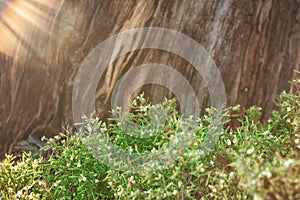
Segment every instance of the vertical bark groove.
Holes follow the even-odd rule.
[[[107,38],[125,30],[146,27],[159,27],[172,29],[183,33],[194,39],[206,49],[215,61],[220,70],[226,87],[228,104],[239,104],[243,107],[254,105],[263,106],[263,118],[270,116],[270,111],[274,106],[272,100],[280,91],[289,89],[288,81],[297,75],[292,71],[300,68],[300,5],[298,0],[272,0],[268,1],[228,0],[223,1],[209,0],[170,1],[156,0],[145,1],[93,0],[88,1],[84,0],[73,1],[69,0],[52,0],[44,4],[25,1],[43,12],[33,16],[34,24],[30,23],[16,14],[12,16],[27,25],[21,32],[11,23],[5,15],[8,11],[1,9],[0,29],[3,34],[0,44],[0,157],[6,152],[12,152],[13,147],[19,140],[27,138],[30,134],[39,137],[43,135],[53,135],[60,129],[61,123],[72,123],[71,97],[74,78],[82,62],[92,49]],[[110,104],[110,97],[116,83],[123,74],[136,66],[147,63],[158,63],[172,66],[187,78],[198,95],[202,107],[209,105],[209,95],[206,86],[201,77],[184,59],[166,52],[155,50],[147,49],[132,52],[120,57],[107,69],[98,86],[96,106],[100,116],[105,116]],[[174,95],[168,89],[154,85],[148,85],[140,89],[155,100]],[[41,26],[47,31],[40,31]],[[141,38],[136,40],[142,42]]]

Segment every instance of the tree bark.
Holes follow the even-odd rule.
[[[204,47],[212,57],[221,73],[225,85],[228,105],[239,104],[243,107],[254,105],[263,106],[263,117],[267,118],[274,107],[273,100],[280,91],[289,89],[289,81],[295,77],[294,69],[300,69],[300,0],[272,0],[266,1],[226,0],[222,1],[208,0],[171,1],[155,0],[149,1],[87,0],[53,0],[48,3],[39,3],[29,0],[10,3],[1,7],[1,14],[0,30],[2,37],[0,41],[1,60],[0,93],[0,156],[6,152],[11,153],[18,141],[25,139],[30,135],[38,138],[42,135],[52,136],[60,130],[62,124],[73,122],[72,113],[72,91],[75,77],[81,64],[88,54],[100,43],[109,37],[126,30],[147,27],[158,27],[172,29],[187,35],[192,38]],[[120,77],[129,70],[146,63],[158,63],[171,66],[184,75],[198,95],[201,107],[210,106],[209,94],[203,79],[187,61],[175,55],[157,49],[136,50],[120,57],[111,65],[107,69],[104,76],[100,79],[96,95],[96,105],[99,116],[105,117],[110,107],[111,93]],[[151,98],[156,101],[173,96],[172,92],[165,88],[157,85],[147,85],[137,92],[143,91]],[[21,9],[25,12],[18,12],[16,8]]]

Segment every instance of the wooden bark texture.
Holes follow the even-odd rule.
[[[221,73],[226,89],[228,105],[239,104],[243,107],[254,105],[263,106],[263,118],[268,117],[274,105],[272,100],[283,90],[289,90],[288,81],[295,77],[294,69],[300,70],[300,0],[270,0],[266,1],[258,0],[251,1],[245,0],[180,0],[176,1],[154,0],[145,1],[117,0],[53,0],[49,5],[39,4],[29,0],[23,0],[33,7],[43,11],[38,14],[34,14],[31,21],[18,14],[12,15],[23,25],[24,29],[19,30],[9,23],[11,18],[5,16],[5,11],[1,11],[0,33],[5,30],[7,37],[1,40],[0,73],[0,152],[1,156],[6,152],[10,153],[19,141],[25,139],[30,135],[37,137],[43,135],[52,136],[60,130],[61,124],[72,123],[72,89],[74,78],[82,62],[91,51],[100,43],[109,37],[123,31],[135,28],[152,27],[167,28],[181,32],[191,37],[205,48],[212,57]],[[210,105],[209,94],[203,79],[186,60],[167,52],[152,49],[134,51],[122,56],[107,68],[104,76],[100,79],[96,96],[96,106],[99,116],[105,117],[110,107],[111,93],[116,83],[122,75],[131,69],[145,63],[158,63],[171,66],[184,75],[198,95],[202,107]],[[174,95],[167,89],[157,85],[148,85],[139,89],[156,101]]]

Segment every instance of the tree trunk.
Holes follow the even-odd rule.
[[[289,89],[288,81],[295,77],[294,69],[300,69],[300,0],[272,0],[266,1],[226,0],[222,1],[208,0],[171,1],[155,0],[151,1],[87,0],[53,0],[48,3],[39,3],[29,0],[14,0],[0,6],[1,15],[0,28],[1,35],[0,42],[1,59],[0,94],[0,153],[2,157],[5,152],[11,153],[18,141],[26,139],[30,135],[38,138],[42,135],[51,136],[58,132],[63,124],[73,122],[72,111],[72,91],[75,77],[82,63],[87,56],[96,46],[109,37],[126,30],[147,27],[158,27],[172,29],[187,35],[203,46],[212,57],[221,73],[225,85],[227,97],[227,105],[239,104],[243,107],[254,105],[263,106],[263,117],[267,118],[274,107],[273,100],[280,91]],[[210,106],[209,94],[203,79],[186,60],[170,53],[156,49],[145,49],[127,53],[120,57],[107,68],[105,75],[101,77],[96,94],[96,105],[99,116],[105,117],[110,107],[111,94],[119,78],[128,71],[142,64],[149,63],[158,63],[170,66],[179,71],[190,82],[198,97],[201,107]],[[172,92],[166,88],[156,85],[147,85],[138,91],[143,91],[155,101],[174,96]]]

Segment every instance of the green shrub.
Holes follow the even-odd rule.
[[[51,192],[49,193],[48,198],[55,199],[70,198],[72,197],[78,199],[95,199],[109,197],[110,195],[106,183],[103,179],[107,170],[106,166],[95,159],[82,143],[80,135],[70,136],[67,131],[67,134],[61,134],[53,139],[48,140],[49,147],[53,152],[49,159],[44,164],[44,170],[46,185],[51,188]]]
[[[16,162],[14,156],[8,156],[0,165],[0,199],[300,199],[300,78],[292,82],[293,89],[288,92],[283,92],[275,101],[278,109],[273,111],[270,119],[266,122],[261,121],[261,107],[252,107],[242,112],[238,106],[231,107],[223,110],[207,109],[207,113],[194,122],[184,118],[176,111],[175,100],[166,100],[159,104],[152,104],[142,96],[133,101],[130,115],[123,116],[120,109],[113,111],[116,117],[108,119],[110,123],[106,124],[99,119],[94,117],[87,118],[75,135],[70,135],[69,129],[55,137],[48,139],[48,147],[52,153],[48,158],[40,158],[36,159],[30,154],[25,153],[21,161]],[[186,150],[172,163],[166,168],[138,173],[117,170],[112,167],[106,166],[107,155],[101,155],[102,151],[94,151],[92,145],[97,145],[100,140],[112,143],[127,151],[138,154],[157,151],[173,141],[176,134],[182,132],[187,133],[190,129],[194,130],[195,136]],[[233,129],[227,126],[229,113],[233,112],[238,113],[241,126]],[[210,135],[211,116],[219,115],[218,121],[223,128],[216,134]],[[215,139],[215,143],[210,152],[204,147],[208,139]],[[128,160],[121,165],[130,169],[135,161]],[[151,137],[140,138],[135,136],[142,133]],[[154,113],[160,109],[166,110],[167,114]],[[181,143],[175,143],[174,148],[180,147]],[[111,161],[118,162],[113,155]],[[164,123],[152,123],[162,121]]]
[[[105,172],[107,171],[106,166],[97,161],[86,149],[78,136],[73,136],[61,134],[53,138],[49,139],[48,143],[51,150],[53,152],[47,160],[42,158],[34,159],[34,156],[30,154],[25,154],[20,162],[15,162],[15,157],[11,156],[7,156],[5,160],[0,165],[0,189],[2,198],[9,199],[68,199],[72,198],[81,199],[91,199],[106,198],[110,196],[109,191],[106,187],[106,182],[103,180]]]
[[[300,173],[299,169],[300,163],[300,77],[292,82],[292,89],[288,92],[284,92],[277,98],[276,103],[278,110],[274,110],[271,117],[266,124],[262,124],[258,121],[250,117],[246,116],[242,121],[247,123],[242,125],[237,131],[247,135],[243,145],[251,147],[254,151],[250,155],[240,150],[243,147],[237,147],[239,150],[234,152],[236,159],[232,164],[239,173],[240,180],[240,184],[246,191],[257,199],[300,199]],[[256,124],[251,132],[244,129],[249,126],[249,121],[252,121],[251,125]]]
[[[14,156],[7,156],[5,160],[0,164],[0,198],[9,199],[41,199],[43,194],[47,195],[49,192],[45,182],[43,182],[43,159],[33,159],[32,155],[24,153],[22,160],[16,163],[14,162],[15,158]]]

